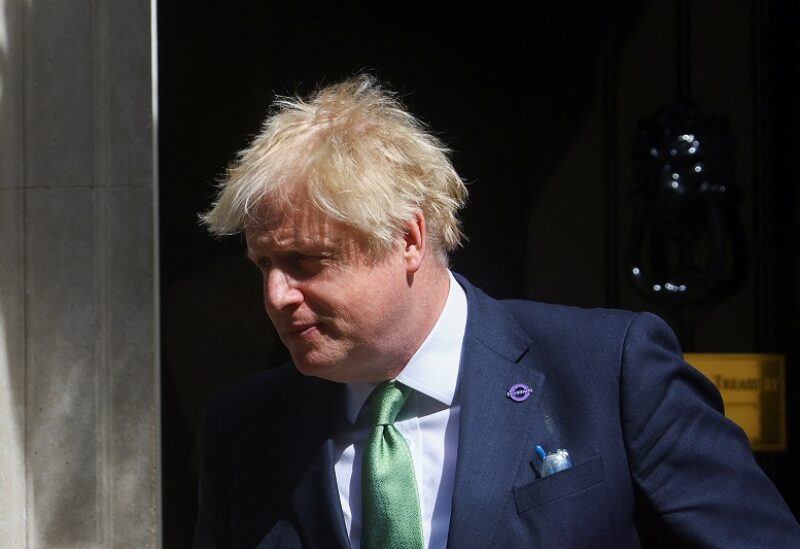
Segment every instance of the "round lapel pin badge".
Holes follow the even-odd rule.
[[[510,387],[506,394],[508,398],[515,402],[524,402],[531,396],[532,390],[529,386],[523,383],[519,383]]]

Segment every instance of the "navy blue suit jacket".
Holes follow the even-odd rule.
[[[701,546],[706,547],[800,547],[800,527],[776,490],[754,462],[745,434],[720,413],[722,406],[718,391],[700,374],[683,363],[677,342],[668,327],[656,316],[611,310],[587,310],[520,301],[495,301],[459,277],[468,297],[468,319],[458,384],[461,407],[457,466],[448,546],[452,548]],[[342,385],[302,376],[290,365],[254,376],[218,394],[208,407],[201,443],[200,511],[194,547],[344,548],[349,547],[334,474],[333,437],[343,421]],[[537,443],[547,449],[566,448],[572,457],[573,468],[539,479],[531,463]],[[534,389],[529,399],[518,403],[506,397],[507,389],[518,382]]]

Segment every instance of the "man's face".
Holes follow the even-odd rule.
[[[325,216],[310,206],[271,208],[266,222],[254,221],[245,228],[249,256],[263,271],[265,308],[281,339],[288,349],[298,370],[304,374],[341,382],[361,381],[378,382],[391,376],[392,370],[409,359],[409,343],[403,339],[404,322],[408,322],[408,281],[401,243],[380,260],[373,260],[366,255],[361,237],[352,229]]]

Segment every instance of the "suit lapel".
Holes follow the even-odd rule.
[[[498,304],[459,278],[468,296],[468,319],[463,348],[459,387],[461,408],[456,472],[448,546],[453,548],[466,547],[488,547],[510,496],[518,469],[527,452],[533,457],[535,439],[545,434],[544,411],[541,398],[545,379],[535,368],[529,350],[530,342],[514,321]],[[518,383],[524,383],[532,389],[530,397],[523,402],[516,402],[505,396],[509,388]]]
[[[302,538],[309,548],[332,547],[350,548],[340,503],[334,468],[334,445],[333,436],[343,415],[340,385],[311,378],[303,378],[296,388],[295,402],[304,403],[301,413],[304,420],[297,423],[298,427],[294,433],[293,455],[287,456],[287,460],[292,460],[296,466],[293,482],[290,486],[289,497]]]

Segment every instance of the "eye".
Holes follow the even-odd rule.
[[[261,256],[252,255],[252,261],[264,274],[273,269],[277,269],[285,272],[299,279],[306,279],[316,275],[325,269],[325,268],[331,260],[330,254],[311,252],[307,253],[298,251],[282,251],[280,252],[272,252],[269,256],[265,255]]]
[[[294,265],[299,269],[305,272],[311,273],[320,270],[324,263],[325,258],[321,255],[297,253],[290,258],[290,263]]]

